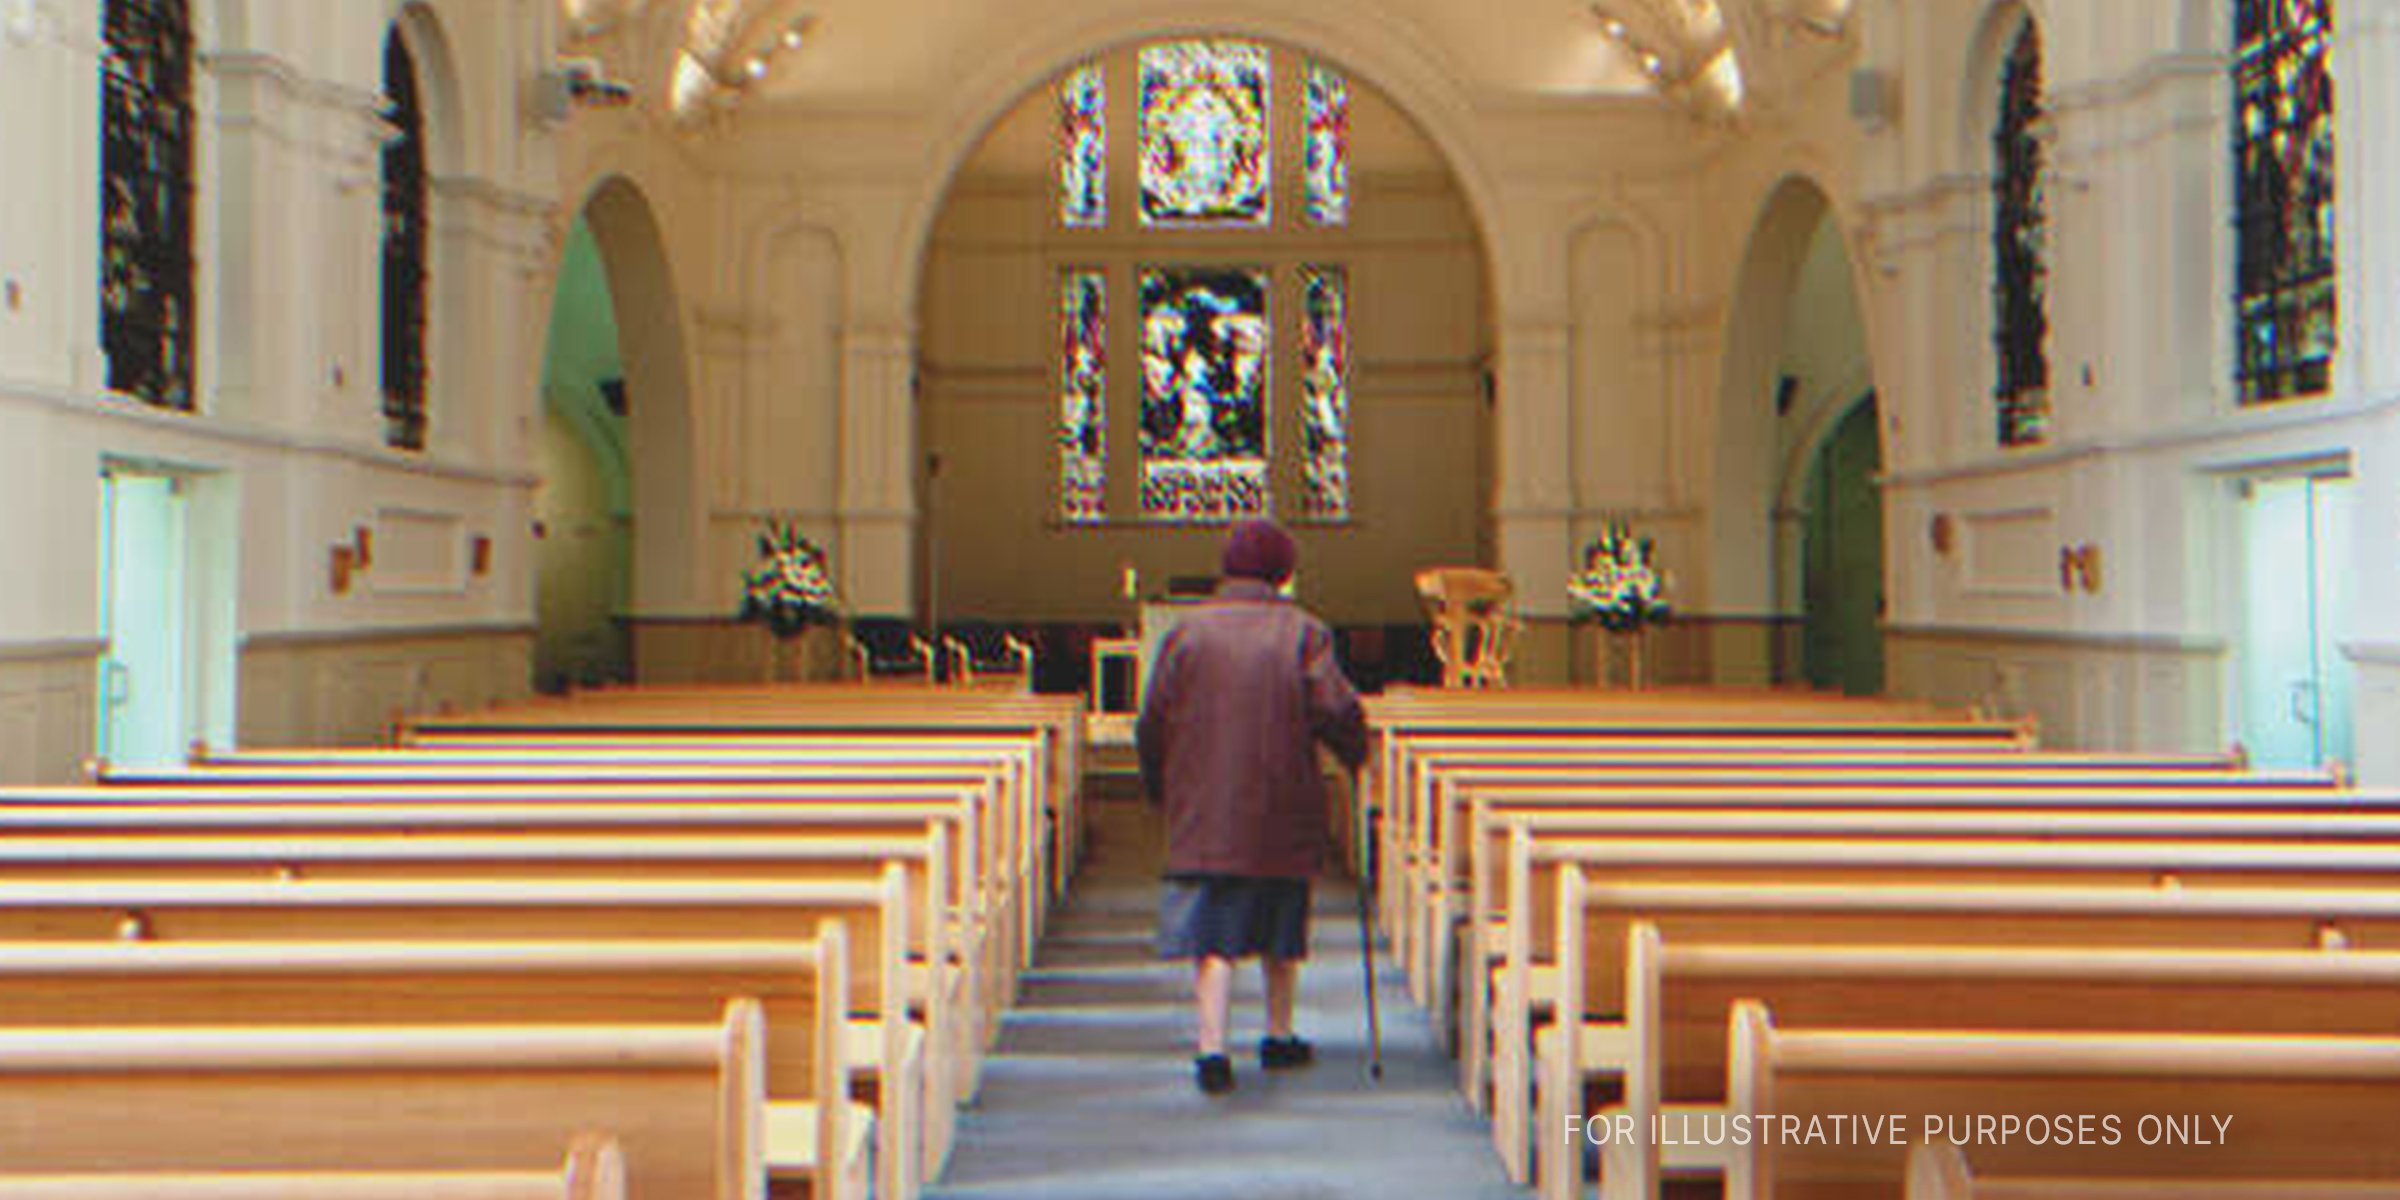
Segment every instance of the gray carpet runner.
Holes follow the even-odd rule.
[[[1269,1075],[1257,1067],[1261,986],[1256,968],[1246,966],[1237,985],[1233,1031],[1237,1090],[1229,1097],[1203,1097],[1192,1085],[1188,967],[1158,962],[1151,953],[1161,853],[1157,820],[1138,800],[1095,802],[1091,848],[1069,904],[1055,919],[985,1073],[979,1103],[963,1114],[949,1170],[926,1200],[1416,1200],[1522,1200],[1501,1176],[1483,1121],[1468,1112],[1455,1087],[1455,1066],[1435,1047],[1426,1014],[1409,1003],[1389,963],[1378,970],[1385,1068],[1381,1082],[1368,1082],[1355,892],[1347,884],[1321,883],[1316,896],[1310,968],[1303,975],[1299,1031],[1317,1044],[1319,1060],[1312,1068]]]

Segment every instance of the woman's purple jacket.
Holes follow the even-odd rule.
[[[1366,727],[1358,697],[1336,662],[1332,634],[1322,622],[1259,581],[1234,577],[1221,584],[1214,597],[1183,617],[1163,641],[1150,668],[1136,732],[1145,796],[1164,806],[1168,828],[1167,874],[1299,878],[1315,875],[1326,853],[1328,813],[1318,742],[1355,770],[1366,756]]]

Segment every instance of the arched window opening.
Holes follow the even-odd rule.
[[[424,125],[415,61],[397,28],[387,37],[384,67],[387,107],[384,114],[393,131],[382,155],[382,250],[381,393],[387,445],[419,451],[426,446],[428,190],[425,166]]]
[[[2338,339],[2334,241],[2335,167],[2334,91],[2329,66],[2333,29],[2333,0],[2236,0],[2233,79],[2237,242],[2237,379],[2241,404],[2254,404],[2326,392]]]
[[[192,37],[186,0],[107,0],[103,22],[101,339],[108,363],[108,388],[159,407],[187,411],[195,407],[194,339]]]
[[[2035,445],[2048,440],[2051,415],[2047,299],[2048,213],[2040,123],[2044,120],[2042,43],[2038,27],[2028,19],[2016,37],[2002,71],[1999,111],[1994,131],[1993,228],[1996,386],[1999,443],[2007,447]]]

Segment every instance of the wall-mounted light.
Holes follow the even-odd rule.
[[[8,39],[19,44],[29,44],[44,33],[46,15],[38,0],[9,0],[4,16],[0,16],[0,32],[5,32]]]
[[[564,122],[576,106],[601,108],[625,106],[633,100],[634,88],[629,82],[608,76],[600,59],[588,57],[560,58],[551,68],[538,73],[529,86],[528,106],[536,117],[554,124]]]
[[[2095,594],[2099,592],[2102,580],[2101,551],[2096,544],[2087,542],[2060,548],[2060,579],[2062,591]]]

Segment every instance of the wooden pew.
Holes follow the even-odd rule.
[[[1998,1173],[2167,1181],[2201,1176],[2271,1185],[2379,1184],[2388,1191],[2400,1173],[2400,1146],[2389,1134],[2400,1114],[2400,1038],[2230,1035],[1927,1033],[1864,1029],[1779,1029],[1767,1006],[1744,1000],[1731,1017],[1732,1111],[1738,1114],[1775,1113],[1804,1123],[1840,1112],[1903,1112],[1941,1116],[1946,1124],[2086,1112],[2115,1121],[2117,1144],[2030,1146],[2030,1138],[1977,1149]],[[1727,1200],[1825,1196],[1901,1196],[1909,1151],[1900,1145],[1785,1145],[1766,1139],[1738,1149],[1724,1189]],[[2162,1114],[2195,1117],[2212,1142],[2144,1145],[2141,1119]]]
[[[1472,805],[1600,809],[1673,804],[1697,794],[1746,792],[1775,807],[1824,806],[1815,798],[1822,793],[1859,794],[1882,788],[1917,793],[1980,790],[2025,794],[2027,804],[2038,804],[2037,792],[2062,792],[2079,808],[2093,797],[2146,792],[2270,794],[2338,790],[2330,774],[2155,773],[2133,760],[2123,767],[2087,762],[2056,766],[2035,755],[2004,762],[1930,760],[1905,766],[1852,766],[1801,757],[1774,762],[1730,763],[1683,769],[1596,765],[1578,770],[1439,787],[1424,829],[1398,851],[1404,864],[1403,917],[1411,925],[1409,970],[1422,984],[1429,1007],[1446,1007],[1456,946],[1453,931],[1461,906],[1457,898],[1470,876],[1470,846],[1465,815]]]
[[[1727,1116],[1726,1020],[1738,1001],[1765,1001],[1789,1027],[1998,1032],[2378,1035],[2400,1026],[2400,952],[2314,949],[2263,951],[2000,945],[1784,945],[1668,940],[1649,922],[1632,926],[1624,969],[1624,1106],[1636,1130],[1652,1130],[1663,1113],[1671,1126]],[[1603,1186],[1612,1200],[1655,1195],[1661,1142],[1646,1138],[1643,1145],[1621,1149]],[[1730,1165],[1722,1147],[1686,1143],[1673,1146],[1680,1168]],[[1582,1094],[1578,1081],[1567,1082],[1566,1099]]]
[[[304,1028],[388,1025],[494,1025],[536,1016],[545,1025],[672,1024],[708,1020],[733,998],[758,1003],[766,1032],[762,1059],[771,1130],[828,1119],[815,1144],[842,1134],[850,1104],[846,1079],[862,1059],[870,1067],[879,1048],[848,1021],[849,948],[839,922],[828,922],[811,941],[485,942],[0,942],[0,1028],[249,1025]],[[880,1196],[913,1197],[923,1167],[915,1089],[888,1078],[882,1082],[876,1130]],[[797,1165],[789,1149],[769,1143],[769,1165],[788,1173]]]
[[[1456,961],[1465,965],[1457,1003],[1462,1088],[1481,1105],[1488,1027],[1488,972],[1507,957],[1506,928],[1512,912],[1530,912],[1538,924],[1543,911],[1533,898],[1549,896],[1548,859],[1510,858],[1510,843],[1520,829],[1534,841],[1576,837],[1853,839],[1896,836],[2084,840],[2178,839],[2346,842],[2400,839],[2400,805],[2374,794],[2330,794],[2312,779],[2288,796],[2237,785],[2221,789],[2207,776],[2199,787],[2092,790],[2082,796],[1995,792],[1996,806],[1947,794],[1922,797],[1914,809],[1895,802],[1896,793],[1862,793],[1861,808],[1824,808],[1814,792],[1748,789],[1690,802],[1680,794],[1499,787],[1471,792],[1462,842],[1467,849],[1466,915]],[[1519,862],[1533,865],[1530,874],[1515,873]],[[2246,802],[2224,803],[2227,790]],[[1446,1004],[1435,1011],[1438,1022],[1450,1012]],[[1441,911],[1442,930],[1454,918]]]
[[[85,1172],[62,1174],[0,1173],[0,1200],[626,1200],[623,1150],[614,1138],[588,1133],[571,1139],[561,1164],[553,1170],[353,1171]]]
[[[2030,842],[1998,838],[1896,836],[1871,840],[1635,839],[1521,840],[1512,846],[1512,869],[1532,877],[1534,861],[1554,864],[1561,884],[1577,870],[1603,875],[1615,882],[1755,884],[2097,886],[2149,891],[2169,880],[2175,888],[2262,886],[2378,888],[2400,884],[2400,843],[2360,842],[2338,846],[2156,841]],[[1546,990],[1533,973],[1543,946],[1553,946],[1551,961],[1561,962],[1571,926],[1541,925],[1541,918],[1555,912],[1538,887],[1515,901],[1527,919],[1507,932],[1509,957],[1493,996],[1490,1017],[1493,1131],[1496,1147],[1513,1175],[1527,1169],[1527,1055],[1535,1013]]]
[[[1006,994],[1033,948],[1035,853],[1019,838],[1022,828],[997,804],[987,780],[935,774],[927,779],[789,778],[780,772],[761,780],[694,769],[663,780],[592,779],[573,768],[531,769],[522,777],[441,782],[404,778],[271,785],[231,782],[99,788],[23,788],[0,792],[0,815],[57,805],[147,811],[180,826],[192,806],[269,810],[269,829],[288,819],[298,828],[321,819],[313,810],[329,806],[490,809],[487,819],[412,815],[411,820],[494,831],[537,826],[554,835],[565,829],[539,812],[545,806],[570,806],[594,814],[623,812],[626,819],[724,832],[757,831],[759,815],[776,815],[784,821],[847,828],[936,819],[946,823],[969,907],[1012,935],[996,941],[994,984]]]
[[[1014,695],[955,689],[842,685],[779,685],[752,688],[647,686],[576,694],[566,699],[531,701],[474,714],[417,718],[404,723],[397,738],[402,745],[463,747],[539,735],[550,739],[619,736],[778,736],[809,733],[1027,733],[1037,738],[1050,783],[1046,798],[1056,832],[1059,894],[1070,877],[1082,844],[1080,796],[1085,753],[1082,703],[1075,697]]]
[[[825,919],[839,920],[849,932],[848,982],[854,1015],[871,1019],[883,1036],[876,1061],[881,1080],[905,1080],[909,1075],[905,948],[907,897],[904,872],[893,864],[878,883],[589,882],[521,880],[504,883],[144,883],[130,880],[81,883],[0,883],[0,940],[67,941],[564,941],[788,939],[813,932]]]
[[[1575,1156],[1559,1153],[1552,1142],[1591,1076],[1626,1074],[1643,1051],[1626,1030],[1635,995],[1626,966],[1635,959],[1635,929],[1653,926],[1668,944],[1802,948],[1833,945],[1903,949],[1967,947],[2292,953],[2320,949],[2400,950],[2400,893],[2378,889],[2172,889],[2084,886],[1880,884],[1600,884],[1575,867],[1563,877],[1556,922],[1580,936],[1560,936],[1553,990],[1559,1013],[1582,1012],[1584,1020],[1556,1022],[1536,1039],[1541,1058],[1539,1192],[1546,1200],[1572,1195]],[[1621,1181],[1642,1167],[1606,1159]]]
[[[2184,1177],[2161,1179],[2044,1176],[2013,1178],[1978,1177],[1958,1146],[1945,1143],[1912,1145],[1905,1166],[1904,1200],[2364,1200],[2391,1196],[2392,1186],[2386,1181],[2318,1181],[2284,1178],[2263,1181]]]
[[[878,886],[896,866],[903,874],[903,887],[921,901],[910,909],[905,934],[911,954],[900,996],[922,1011],[922,1025],[887,1026],[882,1019],[862,1019],[844,1034],[887,1114],[879,1129],[886,1196],[912,1196],[917,1178],[937,1171],[950,1146],[954,1112],[969,1084],[982,1028],[978,968],[970,951],[955,987],[935,965],[950,962],[942,833],[937,827],[911,838],[581,838],[406,836],[169,837],[139,834],[100,838],[0,840],[0,881],[92,884],[264,880],[292,883],[391,882],[471,882],[496,885],[525,880],[809,881]],[[21,973],[21,965],[0,960],[0,979]],[[7,996],[0,993],[0,1020],[13,1012]],[[237,965],[238,951],[220,956]],[[651,956],[674,957],[653,946]]]
[[[737,1000],[715,1021],[699,1024],[571,1027],[545,1025],[321,1028],[21,1029],[0,1031],[0,1159],[11,1171],[46,1174],[143,1171],[489,1170],[495,1165],[546,1169],[561,1144],[584,1130],[607,1130],[622,1143],[629,1196],[764,1200],[767,1176],[761,1021],[756,1004]],[[836,1149],[807,1181],[812,1196],[839,1200],[860,1195],[863,1154],[843,1165]]]
[[[977,790],[982,829],[972,843],[1010,861],[1009,876],[1025,878],[1031,894],[1012,904],[1020,926],[1020,957],[1029,956],[1040,932],[1049,863],[1045,857],[1041,818],[1026,783],[1030,768],[1020,759],[994,762],[977,752],[949,762],[949,753],[905,759],[851,746],[823,748],[803,756],[779,754],[749,760],[704,752],[674,754],[657,761],[632,761],[615,752],[570,754],[552,759],[522,755],[488,763],[444,763],[391,752],[318,764],[201,765],[191,769],[131,771],[100,767],[105,783],[130,793],[161,791],[180,798],[207,788],[229,789],[229,802],[316,802],[339,788],[389,801],[394,789],[438,789],[445,800],[543,799],[546,793],[505,790],[573,784],[564,794],[574,799],[605,800],[615,794],[594,789],[630,789],[628,798],[653,800],[819,798],[851,803],[882,797],[903,799],[898,786],[914,784]],[[19,792],[27,800],[42,801],[46,793]]]
[[[1376,851],[1384,865],[1380,902],[1396,958],[1410,963],[1414,950],[1405,883],[1409,868],[1423,856],[1416,846],[1432,840],[1433,775],[1419,763],[1416,747],[1455,756],[1477,746],[1499,753],[1511,748],[1546,747],[1552,752],[1614,757],[1698,757],[1721,763],[1745,755],[1785,760],[1837,755],[1870,765],[1903,755],[1943,755],[1978,761],[1992,756],[2024,754],[2033,747],[2023,727],[1978,726],[1961,732],[1945,727],[1884,729],[1852,723],[1730,727],[1688,723],[1677,727],[1605,726],[1584,722],[1491,724],[1465,720],[1453,726],[1380,730],[1366,769],[1356,781],[1354,828],[1378,836]]]

